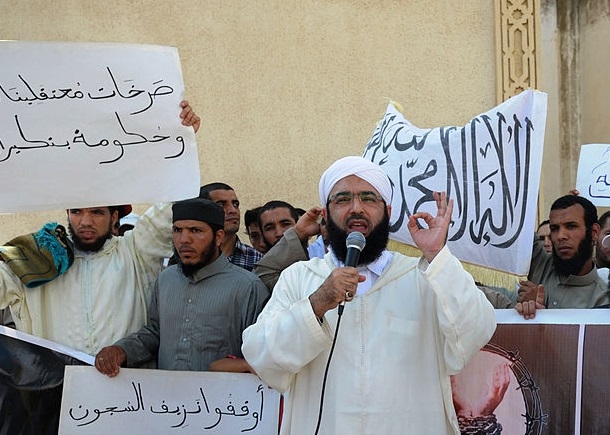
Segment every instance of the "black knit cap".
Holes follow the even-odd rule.
[[[200,221],[223,228],[224,226],[224,211],[222,207],[210,200],[198,198],[194,198],[174,203],[172,207],[173,215],[173,222],[180,220],[195,220]]]

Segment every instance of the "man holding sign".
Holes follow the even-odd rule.
[[[69,239],[63,226],[51,222],[36,233],[17,237],[0,248],[0,308],[10,309],[17,329],[70,347],[94,356],[108,340],[115,340],[139,329],[145,322],[152,285],[162,266],[163,259],[171,254],[171,204],[162,204],[148,209],[135,229],[123,237],[114,237],[112,231],[119,219],[128,212],[129,206],[105,206],[67,209]],[[58,424],[60,388],[49,384],[50,375],[41,371],[54,369],[45,366],[45,357],[36,355],[35,361],[40,361],[40,366],[27,365],[13,354],[4,364],[24,364],[17,370],[14,366],[0,368],[4,373],[18,373],[17,379],[10,379],[0,392],[0,401],[9,401],[19,411],[25,410],[20,403],[2,392],[11,392],[13,386],[20,388],[23,378],[40,378],[37,383],[38,391],[29,388],[27,403],[27,415],[22,418],[15,412],[0,415],[0,432],[9,427],[40,432],[53,429]],[[200,125],[200,120],[186,100],[182,101],[180,117],[184,126],[193,126],[196,133]],[[19,372],[28,369],[33,372],[29,377]],[[54,374],[61,377],[63,372]]]
[[[230,355],[224,363],[234,366],[227,371],[249,372],[249,367],[241,357],[242,331],[255,321],[269,295],[269,291],[255,274],[231,263],[221,250],[225,235],[225,213],[221,206],[208,199],[196,198],[177,202],[173,206],[173,243],[179,258],[179,263],[171,266],[162,272],[156,281],[147,324],[138,331],[104,348],[97,354],[95,365],[99,371],[111,377],[116,376],[124,363],[131,367],[156,359],[158,368],[166,370],[202,371],[209,370],[211,364]]]
[[[68,226],[72,243],[63,242],[61,225],[53,229],[56,234],[35,236],[36,244],[32,246],[30,235],[16,238],[7,246],[0,248],[1,257],[5,261],[0,261],[0,308],[9,307],[18,330],[62,344],[94,356],[105,345],[138,330],[146,321],[146,307],[155,278],[161,270],[163,259],[171,256],[171,204],[154,205],[145,212],[134,229],[123,237],[114,237],[111,232],[120,216],[119,207],[104,206],[85,208],[72,208],[67,210]],[[31,277],[39,265],[31,258],[24,264],[20,257],[30,246],[32,255],[38,250],[51,252],[53,263],[58,257],[73,256],[73,263],[61,269],[56,275],[32,281]],[[187,102],[183,101],[180,116],[184,124],[199,128],[200,120]]]

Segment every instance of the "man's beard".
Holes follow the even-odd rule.
[[[106,241],[112,237],[112,221],[110,224],[107,233],[98,238],[91,242],[84,242],[77,234],[70,223],[68,221],[68,229],[71,236],[73,242],[76,248],[81,251],[88,252],[97,252],[101,250],[104,245]]]
[[[180,260],[179,262],[181,271],[185,276],[189,277],[193,277],[196,273],[198,271],[213,261],[218,248],[215,243],[216,239],[216,234],[212,241],[202,254],[200,261],[194,264],[185,264]],[[176,251],[176,255],[179,257]]]
[[[386,249],[389,237],[389,215],[386,208],[384,210],[384,216],[381,222],[375,226],[366,238],[366,244],[359,257],[358,265],[365,265],[371,263],[381,256],[382,252]],[[329,213],[327,224],[328,235],[327,238],[328,242],[331,247],[334,254],[341,262],[345,262],[347,251],[346,240],[348,233],[338,227],[332,218]],[[358,215],[350,216],[350,218],[366,219],[364,216]]]
[[[554,245],[552,254],[553,258],[553,263],[556,271],[562,274],[569,275],[574,275],[580,272],[587,261],[592,261],[593,249],[591,230],[587,230],[585,239],[582,240],[579,244],[577,252],[572,258],[564,260],[557,255]]]

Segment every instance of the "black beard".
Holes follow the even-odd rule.
[[[179,265],[180,269],[185,276],[190,278],[193,277],[196,273],[198,271],[205,266],[204,264],[200,263],[190,265],[186,265],[180,262]]]
[[[211,263],[216,259],[215,255],[217,252],[217,248],[215,243],[216,239],[216,235],[214,235],[214,238],[206,250],[202,254],[201,261],[195,264],[183,264],[179,259],[178,261],[181,270],[183,274],[187,277],[191,278],[201,269]],[[176,250],[175,251],[175,255],[178,259],[180,258]]]
[[[556,271],[562,274],[569,275],[575,275],[580,272],[583,267],[588,261],[592,261],[593,250],[592,239],[592,234],[590,230],[587,230],[585,239],[580,242],[577,252],[572,258],[564,260],[557,255],[554,245],[552,253],[554,266]]]
[[[381,222],[373,228],[371,232],[366,238],[366,244],[359,257],[358,265],[365,265],[371,263],[381,256],[382,252],[386,249],[389,238],[389,215],[386,208],[384,211],[384,216]],[[347,254],[346,239],[349,233],[339,228],[328,212],[327,227],[328,233],[327,240],[337,258],[344,263]]]
[[[97,252],[101,250],[104,245],[106,241],[112,237],[112,224],[110,225],[107,233],[103,236],[99,238],[92,242],[83,242],[81,238],[77,235],[70,223],[68,221],[68,229],[71,236],[73,242],[76,248],[81,251],[88,252]]]

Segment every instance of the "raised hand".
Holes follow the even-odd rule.
[[[426,212],[419,212],[410,216],[407,226],[416,245],[420,249],[427,260],[431,262],[438,253],[444,246],[446,242],[453,209],[453,200],[447,201],[446,192],[434,192],[433,196],[436,202],[437,208],[437,213],[435,217]],[[423,219],[428,228],[419,228],[417,221],[419,219]]]
[[[298,220],[294,228],[297,236],[301,242],[305,242],[310,237],[320,234],[320,225],[318,222],[319,217],[322,215],[322,207],[312,207],[305,212]]]
[[[192,126],[196,134],[201,124],[201,119],[193,110],[188,101],[184,100],[180,104],[182,109],[180,113],[180,117],[183,125],[188,126]]]

